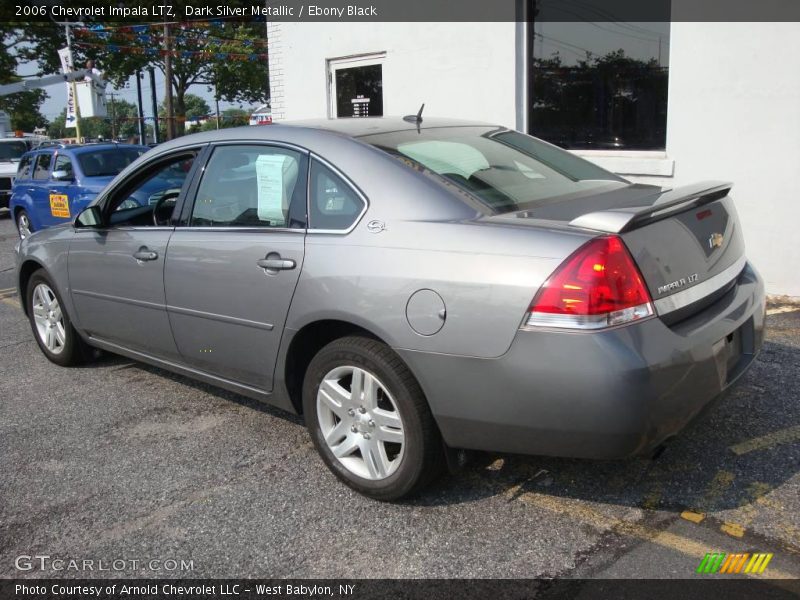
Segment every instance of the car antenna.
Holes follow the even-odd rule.
[[[422,115],[425,105],[424,102],[416,115],[408,115],[403,117],[404,121],[417,124],[417,129],[419,133],[420,128],[420,124],[423,120]]]

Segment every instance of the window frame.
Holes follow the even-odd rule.
[[[291,143],[266,140],[243,140],[227,140],[208,144],[203,156],[197,158],[202,160],[198,165],[192,184],[187,191],[176,227],[183,231],[219,231],[256,233],[281,232],[300,233],[304,234],[308,231],[309,221],[309,190],[311,154],[309,150]],[[227,146],[259,146],[284,148],[301,154],[305,160],[305,213],[306,221],[304,227],[261,227],[228,225],[222,226],[191,226],[191,218],[202,178],[216,148]],[[298,172],[298,183],[302,183],[302,174]]]
[[[101,226],[90,228],[79,228],[75,231],[146,230],[150,231],[163,230],[174,230],[177,220],[176,215],[182,214],[183,206],[188,195],[195,185],[198,168],[208,150],[208,144],[190,145],[175,149],[171,152],[151,157],[133,171],[104,191],[90,206],[100,206],[102,221]],[[111,203],[118,193],[126,192],[130,186],[147,180],[160,166],[177,158],[192,153],[196,153],[192,167],[187,174],[187,181],[177,199],[170,224],[166,225],[110,225],[108,208]]]
[[[369,208],[370,204],[368,198],[358,186],[337,167],[329,161],[322,157],[312,152],[310,158],[308,169],[307,190],[307,229],[308,233],[333,234],[346,235],[353,231],[361,221]],[[312,164],[314,160],[318,161],[329,169],[341,179],[345,185],[347,185],[362,201],[362,209],[349,227],[345,229],[316,229],[312,228],[311,198],[312,192],[311,188],[312,184],[311,178]]]
[[[385,81],[384,73],[385,62],[387,54],[385,50],[374,52],[326,59],[326,74],[327,80],[326,91],[328,98],[328,117],[332,119],[348,119],[354,117],[337,117],[337,111],[336,88],[336,70],[343,69],[377,65],[381,65],[381,78],[382,86]],[[387,109],[387,95],[384,91],[382,105],[382,115],[392,114]]]

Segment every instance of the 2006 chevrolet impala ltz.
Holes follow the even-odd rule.
[[[623,457],[652,452],[725,391],[749,367],[762,344],[765,312],[763,281],[745,258],[742,234],[727,183],[711,182],[671,189],[632,183],[542,141],[499,126],[448,120],[407,117],[317,121],[209,132],[180,138],[147,152],[114,179],[74,223],[55,227],[22,240],[18,250],[18,286],[36,341],[50,361],[65,366],[80,362],[92,347],[128,356],[303,414],[316,447],[329,468],[348,485],[371,497],[394,500],[419,489],[438,472],[452,448],[593,458]],[[167,169],[184,177],[159,191],[148,185]],[[144,187],[150,195],[146,205],[130,208],[126,201]]]

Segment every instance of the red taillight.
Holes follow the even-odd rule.
[[[605,236],[591,240],[568,258],[548,279],[532,302],[526,325],[588,329],[596,329],[624,323],[654,315],[650,295],[630,254],[620,238],[616,236]]]

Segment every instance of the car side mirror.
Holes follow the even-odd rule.
[[[74,224],[75,228],[95,228],[100,227],[102,214],[99,207],[95,205],[86,208],[78,214]]]
[[[60,181],[70,181],[74,179],[74,178],[71,172],[66,170],[57,170],[52,172],[52,179]]]

